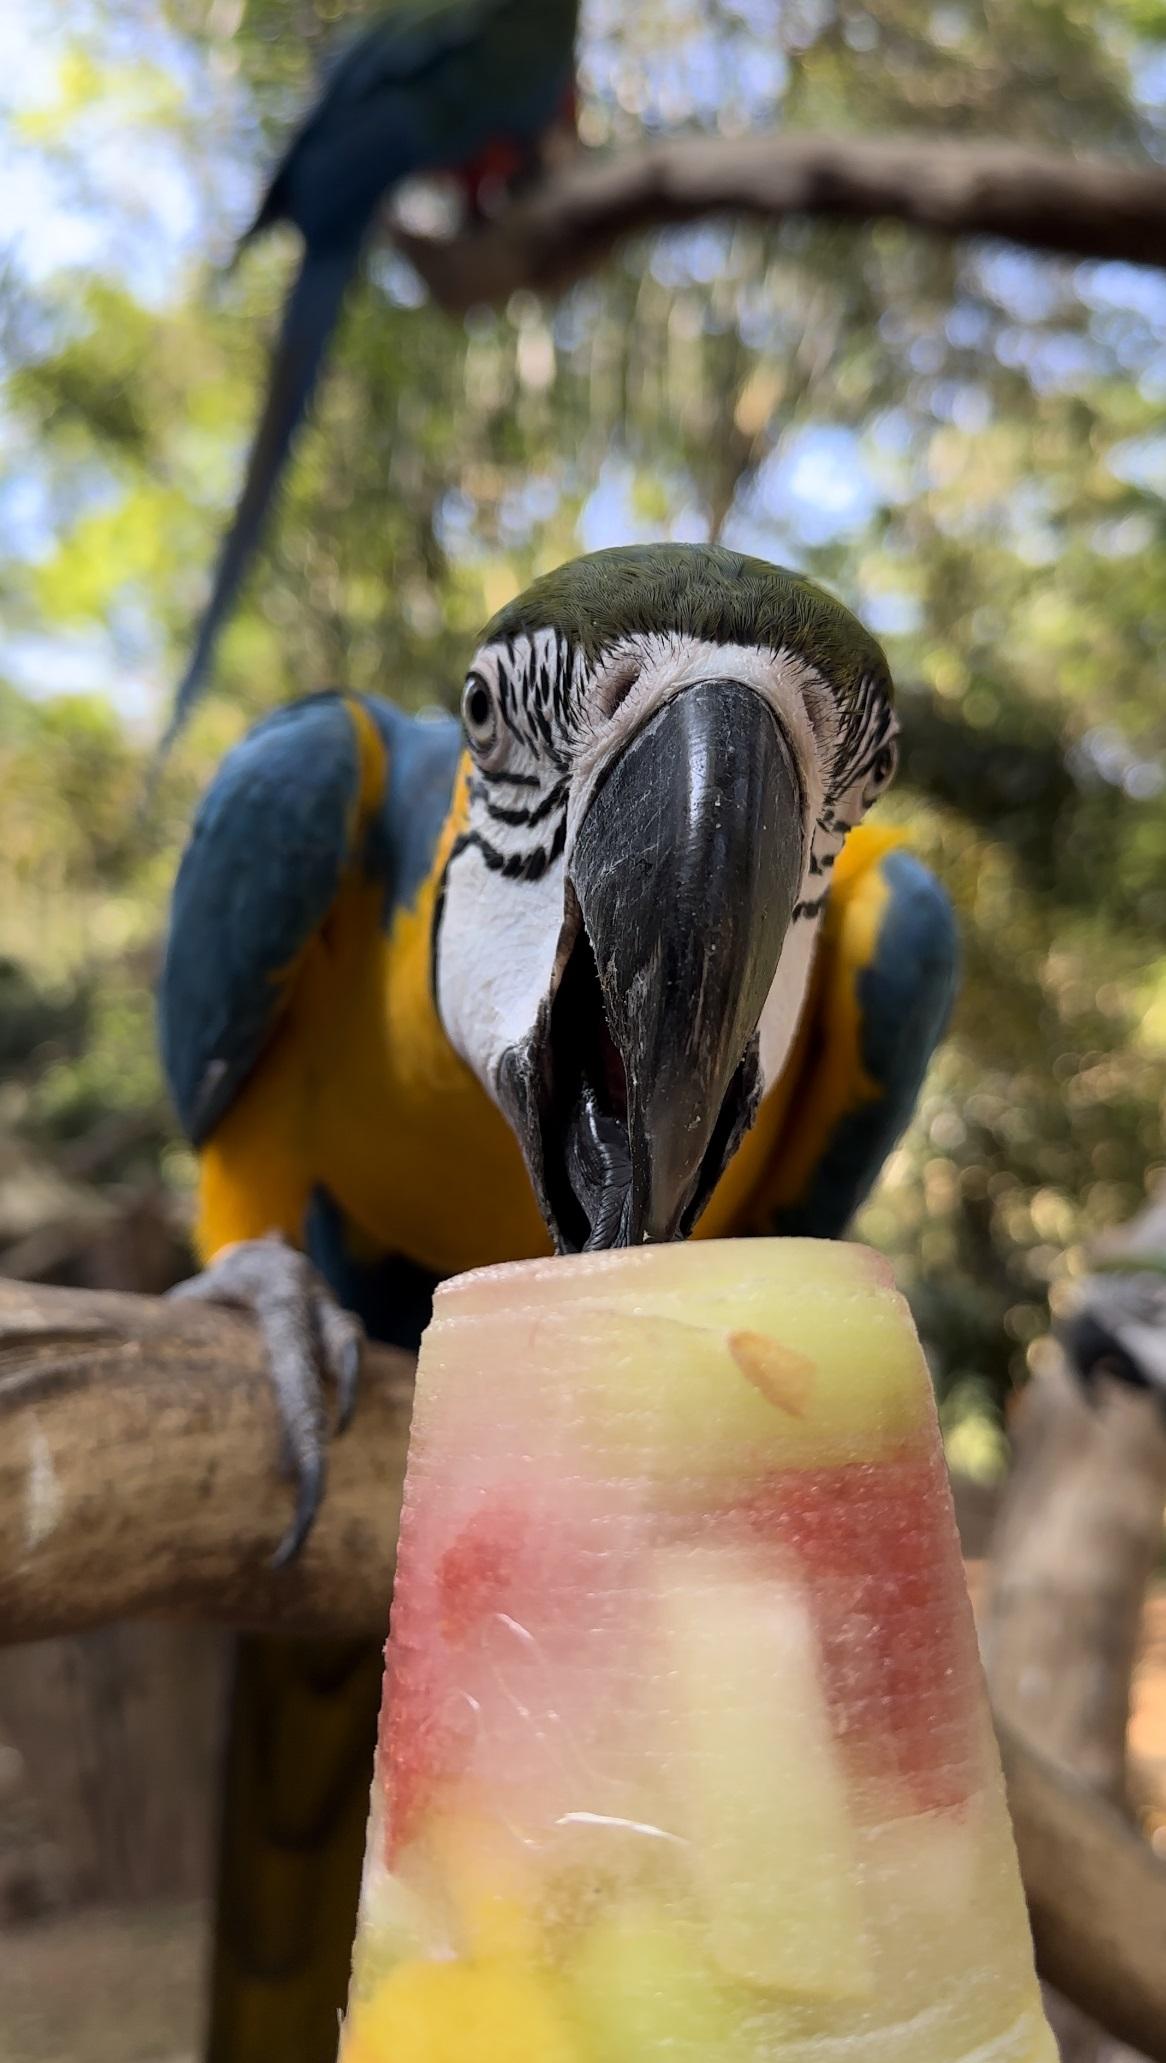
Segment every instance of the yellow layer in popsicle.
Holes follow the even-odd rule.
[[[536,1972],[518,1962],[497,1961],[474,1963],[402,1963],[369,1998],[356,2001],[346,2024],[338,2063],[584,2063],[551,1984]]]
[[[886,1265],[864,1249],[818,1241],[778,1240],[706,1244],[523,1266],[466,1276],[438,1291],[437,1322],[426,1349],[439,1399],[434,1416],[443,1422],[456,1397],[474,1420],[479,1371],[508,1363],[513,1369],[512,1410],[525,1409],[535,1447],[548,1439],[586,1475],[646,1477],[670,1500],[700,1501],[712,1481],[746,1483],[774,1469],[868,1461],[934,1429],[933,1405],[926,1366],[905,1304]]]

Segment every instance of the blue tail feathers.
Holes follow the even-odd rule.
[[[217,564],[212,591],[158,751],[158,764],[164,759],[205,688],[217,642],[260,541],[297,432],[312,397],[327,346],[338,319],[344,296],[358,264],[362,238],[358,236],[324,253],[307,249],[289,299],[274,354],[263,413],[251,450],[243,489]]]

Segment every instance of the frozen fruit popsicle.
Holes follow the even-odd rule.
[[[894,2063],[1052,2063],[967,1599],[927,1371],[908,1313],[885,1265],[864,1249],[817,1242],[746,1242],[676,1246],[487,1270],[443,1287],[422,1349],[363,1892],[341,2063]]]

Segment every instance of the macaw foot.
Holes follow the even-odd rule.
[[[338,1304],[321,1276],[303,1255],[274,1235],[228,1247],[206,1270],[170,1291],[173,1297],[228,1305],[249,1310],[258,1318],[282,1428],[284,1470],[296,1486],[295,1518],[276,1553],[272,1565],[282,1568],[299,1554],[317,1514],[325,1487],[327,1426],[323,1384],[330,1380],[337,1394],[336,1433],[344,1432],[355,1407],[364,1332],[358,1320]]]

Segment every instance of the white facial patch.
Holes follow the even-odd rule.
[[[794,921],[787,933],[773,983],[762,1010],[759,1026],[759,1062],[762,1094],[780,1078],[790,1054],[798,1029],[810,980],[820,920],[820,915]]]
[[[549,996],[564,907],[564,867],[561,858],[537,881],[514,879],[489,866],[480,847],[469,842],[449,861],[437,953],[437,1006],[450,1043],[497,1101],[497,1067],[504,1052],[530,1035],[540,1008]]]

